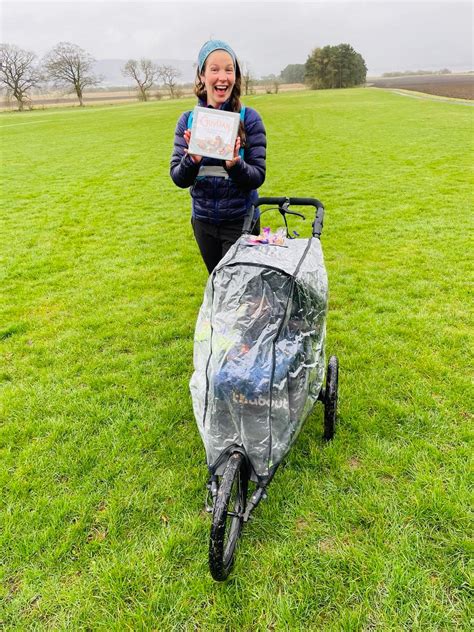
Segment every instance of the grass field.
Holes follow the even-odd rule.
[[[188,383],[192,370],[193,329],[207,276],[191,234],[188,192],[176,189],[167,175],[174,126],[187,101],[1,115],[3,157],[1,229],[0,412],[1,561],[0,624],[4,630],[239,630],[472,630],[469,607],[472,537],[468,475],[472,446],[468,289],[472,219],[473,110],[453,104],[413,100],[369,89],[254,96],[245,100],[262,114],[268,133],[267,179],[261,194],[317,196],[327,206],[323,241],[330,285],[327,350],[340,358],[340,422],[334,441],[322,443],[322,408],[318,405],[243,535],[234,572],[226,584],[215,584],[206,569],[210,517],[203,511],[206,474],[204,451],[193,418]]]

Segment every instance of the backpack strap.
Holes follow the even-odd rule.
[[[191,129],[192,128],[193,118],[193,110],[192,110],[188,113],[187,124],[187,129]]]
[[[246,110],[245,106],[241,106],[240,117],[240,119],[242,123],[242,125],[244,125],[245,111]],[[239,151],[239,154],[242,161],[244,158],[244,149],[242,146]]]
[[[192,128],[193,118],[193,110],[191,110],[188,115],[187,124],[187,129],[191,129]],[[245,106],[241,106],[240,115],[240,119],[242,123],[244,125],[244,121],[246,108]],[[242,146],[239,151],[239,155],[242,161],[244,158],[244,149]]]

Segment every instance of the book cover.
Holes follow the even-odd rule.
[[[226,111],[196,106],[194,109],[189,148],[189,153],[224,160],[232,160],[234,156],[234,148],[239,126],[240,118],[240,114]]]

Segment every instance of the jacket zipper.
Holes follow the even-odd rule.
[[[217,225],[218,216],[217,218],[217,208],[218,206],[216,196],[216,177],[213,177],[213,192],[214,212],[214,221]]]

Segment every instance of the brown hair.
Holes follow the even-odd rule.
[[[238,62],[236,59],[235,66],[235,83],[233,87],[229,101],[230,109],[233,112],[240,112],[242,105],[240,101],[241,89],[241,70]],[[207,93],[204,82],[202,81],[201,76],[205,72],[207,60],[206,60],[200,73],[198,67],[196,74],[194,92],[199,99],[203,101],[207,101]],[[246,135],[242,119],[239,125],[239,134],[241,141],[241,147],[245,147]]]

